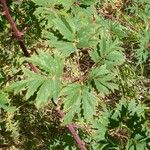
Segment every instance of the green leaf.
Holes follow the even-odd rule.
[[[93,116],[95,112],[97,104],[97,100],[95,96],[91,93],[90,93],[88,88],[86,87],[84,87],[82,93],[83,93],[82,98],[82,105],[84,112],[83,113],[86,119],[88,120],[92,119]]]
[[[61,57],[65,58],[69,56],[70,56],[71,53],[75,52],[77,48],[76,47],[74,43],[61,40],[57,40],[59,39],[53,34],[49,32],[44,32],[44,37],[47,39],[47,43],[52,47],[57,49],[61,56]]]
[[[38,55],[34,54],[31,58],[27,58],[26,60],[34,64],[40,68],[41,69],[49,73],[49,75],[53,76],[54,75],[58,77],[60,77],[62,75],[63,71],[63,60],[57,56],[53,56],[51,55],[47,52],[39,51]]]
[[[37,108],[39,108],[44,105],[48,103],[48,100],[52,98],[52,90],[51,92],[52,88],[52,85],[51,87],[52,83],[52,80],[46,80],[41,86],[38,92],[37,91],[36,104]]]
[[[65,18],[66,17],[60,16],[56,16],[56,17],[53,21],[54,25],[57,30],[59,30],[59,31],[64,37],[66,39],[69,41],[73,41],[75,38],[73,31],[73,30]]]
[[[0,109],[2,107],[3,108],[8,102],[8,94],[6,93],[1,92],[0,95]]]
[[[48,7],[49,6],[51,6],[51,4],[52,4],[56,1],[54,0],[43,0],[45,1],[39,0],[32,0],[36,5]]]
[[[110,114],[109,110],[105,109],[107,110],[104,110],[102,111],[100,116],[99,119],[93,122],[90,123],[92,123],[92,127],[96,129],[97,129],[96,136],[95,135],[96,140],[101,141],[105,140],[105,138],[108,128],[109,122],[110,124],[109,117],[111,116],[111,112]]]
[[[66,116],[64,118],[65,123],[70,123],[66,121],[71,121],[75,115],[75,114],[80,113],[83,109],[83,114],[85,119],[89,121],[93,116],[95,112],[97,103],[96,98],[92,93],[93,92],[90,92],[88,88],[77,83],[76,83],[66,86],[62,91],[61,96],[65,97],[64,100],[64,109],[66,113]],[[82,108],[81,106],[82,103]]]
[[[69,10],[72,5],[74,4],[75,0],[57,0],[58,2],[56,3],[62,4],[65,8],[65,10]]]
[[[7,88],[8,91],[12,91],[13,90],[15,94],[19,93],[20,91],[25,90],[26,87],[28,82],[27,80],[21,80],[23,81],[19,81],[12,84]]]
[[[124,56],[122,52],[122,48],[120,47],[120,43],[117,38],[115,41],[112,41],[109,37],[107,38],[102,37],[102,38],[96,49],[90,53],[90,55],[93,61],[100,64],[106,64],[107,66],[107,67],[111,68],[117,65],[121,65],[125,60]]]
[[[142,143],[137,143],[136,145],[136,149],[139,150],[145,150],[146,144],[146,142],[140,142]]]
[[[86,5],[90,5],[94,3],[96,1],[94,0],[80,0],[82,4]]]
[[[36,104],[37,108],[39,108],[43,106],[48,103],[48,101],[52,99],[53,97],[54,102],[58,97],[59,93],[61,89],[61,83],[59,79],[48,79],[41,82],[42,83],[38,82],[35,82],[35,84],[32,83],[31,85],[36,86],[37,84],[42,86],[39,87],[39,89],[36,89],[37,93],[36,100]],[[28,92],[27,93],[29,92],[30,94],[30,88],[28,88]],[[26,96],[28,96],[27,94]]]
[[[142,114],[144,117],[144,111],[145,113],[144,108],[145,107],[141,105],[143,104],[137,103],[133,98],[128,105],[128,110],[131,116],[135,115],[135,112],[138,116],[139,118]]]
[[[89,80],[93,87],[96,86],[96,88],[99,92],[103,94],[107,94],[111,91],[115,91],[113,90],[118,89],[118,85],[113,82],[114,78],[113,74],[112,74],[106,69],[106,65],[102,65],[102,66],[94,68],[92,70],[89,75]],[[94,80],[94,84],[93,86],[93,82]]]
[[[150,53],[149,49],[150,45],[149,47],[150,37],[150,30],[149,29],[145,29],[143,33],[141,34],[140,32],[138,36],[139,40],[139,47],[136,51],[136,57],[138,61],[138,64],[141,64],[147,61],[150,57]]]
[[[4,77],[3,77],[0,69],[0,85],[3,81]]]
[[[57,101],[59,95],[62,87],[62,83],[61,83],[60,79],[54,78],[51,80],[51,88],[52,86],[51,90],[51,94],[54,101],[56,100]]]
[[[36,92],[39,87],[43,84],[44,80],[37,80],[36,77],[33,81],[32,79],[30,83],[29,81],[27,84],[27,87],[28,89],[26,95],[26,99],[28,99]]]
[[[64,103],[64,110],[66,111],[75,106],[78,104],[80,104],[79,101],[81,101],[81,85],[79,84],[73,84],[66,86],[62,91],[62,95],[65,96],[66,96]],[[79,105],[78,107],[80,107]]]
[[[11,113],[11,112],[15,112],[16,111],[16,107],[12,106],[9,103],[10,101],[8,93],[0,92],[0,111],[1,111],[1,107],[4,110]],[[1,112],[0,112],[1,113]]]
[[[101,122],[97,122],[98,126],[97,125],[98,132],[97,130],[96,138],[98,141],[105,140],[105,135],[107,131],[107,126],[103,125],[103,123]]]
[[[94,47],[96,45],[97,45],[99,39],[97,38],[98,36],[97,37],[98,32],[97,31],[99,26],[98,25],[90,24],[87,26],[87,25],[80,28],[77,33],[78,42],[77,45],[78,48],[84,48],[88,47],[86,48],[91,47],[91,48]]]
[[[57,100],[59,94],[61,89],[62,84],[60,79],[63,72],[63,66],[62,59],[61,59],[58,57],[52,56],[48,53],[44,52],[39,52],[39,54],[38,55],[34,55],[30,58],[27,58],[27,60],[35,64],[41,69],[45,71],[46,72],[42,72],[42,74],[33,72],[28,69],[23,69],[25,77],[25,80],[19,81],[14,83],[7,89],[12,90],[16,93],[21,92],[19,91],[25,90],[27,91],[25,95],[26,99],[29,99],[33,94],[37,93],[36,98],[36,106],[39,108],[47,104],[49,99]]]
[[[121,116],[123,106],[125,108],[129,107],[128,106],[126,99],[122,98],[119,102],[119,103],[116,104],[116,107],[111,117],[113,119],[117,121],[118,121],[118,120]]]
[[[55,41],[51,42],[51,41],[49,42],[53,45],[52,46],[59,50],[60,53],[63,58],[70,56],[70,54],[74,53],[76,50],[76,48],[74,44],[70,42],[57,41],[53,42]]]
[[[73,108],[75,109],[70,109],[66,114],[63,119],[63,124],[66,125],[72,121],[74,117],[74,116],[78,110],[78,109],[77,105],[76,107]]]
[[[10,90],[14,91],[15,94],[17,94],[23,90],[29,89],[28,90],[26,96],[27,99],[31,97],[36,91],[40,85],[44,82],[45,78],[39,74],[37,74],[29,70],[24,68],[23,70],[25,75],[28,78],[25,80],[18,81],[14,83],[7,88],[9,92],[10,91],[12,91]]]

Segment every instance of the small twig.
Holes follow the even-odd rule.
[[[73,137],[76,141],[80,150],[87,150],[85,146],[85,142],[81,140],[79,136],[74,128],[75,128],[74,125],[70,124],[68,125],[67,126],[67,127],[70,131]],[[60,117],[63,118],[65,114],[64,113],[64,112],[58,109],[57,110],[57,111]]]
[[[6,16],[9,23],[14,33],[14,36],[17,38],[21,38],[23,36],[22,32],[21,32],[18,30],[14,21],[10,14],[9,10],[6,3],[6,0],[1,0],[1,2],[5,16]]]
[[[23,33],[19,31],[13,19],[10,14],[9,10],[6,3],[6,0],[0,0],[3,8],[4,14],[6,17],[10,25],[13,32],[13,35],[17,40],[19,44],[21,49],[22,49],[23,52],[26,57],[29,57],[30,55],[23,41]]]

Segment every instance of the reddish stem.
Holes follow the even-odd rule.
[[[9,10],[6,3],[6,0],[1,0],[1,4],[2,4],[5,16],[6,16],[9,23],[14,33],[14,36],[17,38],[21,38],[23,35],[23,33],[18,30],[14,21],[10,14]]]
[[[8,8],[6,2],[6,0],[0,0],[1,4],[2,4],[5,15],[12,29],[13,33],[15,37],[18,41],[21,48],[23,52],[26,57],[30,57],[30,56],[29,52],[28,52],[26,47],[23,41],[23,33],[19,31],[16,25],[16,24],[11,16]],[[87,150],[85,146],[85,142],[81,140],[74,127],[72,124],[68,124],[70,125],[67,125],[67,127],[73,137],[76,142],[79,149],[82,150]],[[29,65],[32,71],[36,73],[38,73],[38,71],[37,67],[30,63],[29,64]],[[59,113],[60,118],[63,118],[64,116],[64,112],[58,109],[57,108],[58,115]]]
[[[67,125],[67,127],[75,140],[77,144],[79,149],[82,150],[87,150],[85,146],[85,142],[81,140],[74,127],[72,124],[68,124],[70,125]],[[58,109],[57,108],[57,112],[61,118],[63,118],[65,114],[64,113],[64,112]]]

